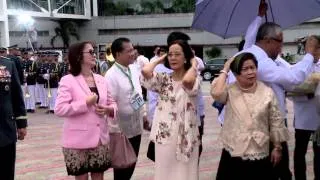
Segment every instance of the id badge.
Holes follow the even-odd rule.
[[[140,95],[141,94],[135,93],[133,93],[130,99],[130,103],[132,107],[135,111],[140,109],[145,103],[143,99]]]

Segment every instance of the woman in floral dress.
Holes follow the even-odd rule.
[[[142,73],[144,77],[143,84],[147,89],[157,92],[159,96],[150,137],[155,143],[155,180],[198,180],[198,164],[199,138],[198,128],[196,118],[196,99],[197,93],[200,87],[200,82],[197,76],[197,62],[188,43],[184,41],[174,41],[169,47],[168,55],[164,55],[157,60],[144,66]],[[169,74],[163,73],[155,73],[153,68],[164,62],[174,71]]]

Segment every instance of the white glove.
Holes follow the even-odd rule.
[[[49,74],[44,74],[43,77],[44,79],[49,80],[50,76]]]

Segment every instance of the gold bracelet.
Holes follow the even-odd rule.
[[[228,72],[224,70],[222,70],[221,69],[220,74],[226,74],[224,75],[228,76]]]

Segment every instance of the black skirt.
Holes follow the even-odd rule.
[[[224,149],[223,149],[220,161],[216,178],[218,180],[243,180],[241,179],[250,180],[271,180],[273,179],[272,170],[272,164],[269,157],[259,160],[243,160],[242,158],[238,157],[231,157],[230,153]]]

